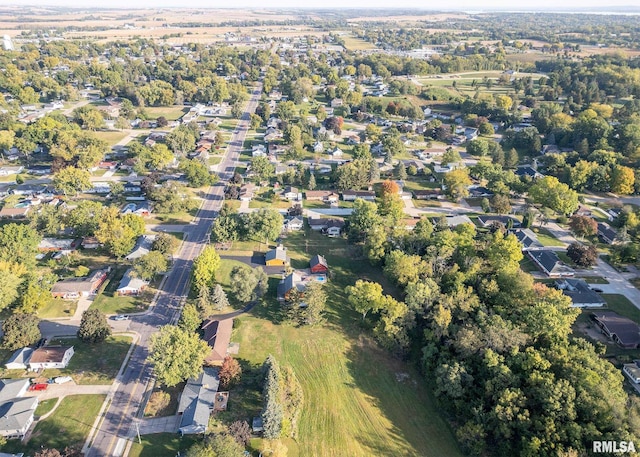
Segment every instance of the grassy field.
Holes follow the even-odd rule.
[[[412,367],[390,356],[373,342],[361,328],[359,316],[347,306],[343,288],[360,278],[381,281],[387,293],[398,296],[398,291],[383,277],[381,272],[360,259],[354,259],[350,248],[343,239],[330,239],[314,232],[307,231],[290,235],[285,241],[294,268],[308,267],[309,256],[319,253],[326,257],[333,275],[326,287],[329,298],[325,325],[309,328],[281,324],[281,308],[272,297],[263,305],[256,307],[250,314],[237,320],[232,341],[240,343],[239,359],[245,368],[244,383],[231,394],[229,411],[222,416],[230,420],[241,419],[248,420],[262,409],[259,367],[270,353],[283,364],[291,365],[302,385],[305,397],[305,404],[300,423],[297,443],[287,443],[289,455],[342,456],[400,455],[405,456],[461,456],[449,427],[440,415],[426,383]],[[271,294],[279,279],[272,278],[270,284]]]
[[[345,44],[345,48],[349,50],[369,50],[376,49],[375,45],[362,39],[356,37],[348,36],[344,36],[343,39]]]
[[[77,301],[73,300],[64,300],[51,298],[48,302],[42,309],[38,310],[38,317],[42,319],[50,318],[69,317],[73,316],[76,310],[77,306]]]
[[[618,294],[601,294],[607,304],[607,308],[631,319],[640,324],[640,310],[633,305],[624,295]]]
[[[105,395],[75,395],[66,397],[52,415],[37,425],[28,443],[22,443],[16,440],[11,440],[3,448],[3,452],[24,452],[28,455],[32,455],[43,447],[48,448],[63,449],[67,447],[81,448],[104,400]]]
[[[119,131],[96,131],[94,133],[96,137],[106,142],[111,146],[115,145],[127,136],[127,132]]]
[[[159,434],[147,435],[142,437],[142,444],[138,444],[135,440],[129,453],[129,457],[175,457],[179,451],[183,456],[185,451],[197,441],[196,437],[188,435],[184,437],[171,433],[161,433]]]
[[[145,107],[145,110],[150,117],[156,119],[159,117],[164,116],[168,121],[172,121],[176,120],[180,118],[190,110],[181,106],[173,106],[171,107]]]
[[[52,410],[58,400],[58,398],[53,398],[49,399],[43,400],[39,402],[34,414],[36,417],[40,417],[46,414]]]
[[[85,343],[75,338],[67,338],[53,341],[49,344],[73,345],[75,353],[66,369],[48,369],[43,371],[42,375],[46,377],[65,376],[71,376],[76,383],[87,385],[95,384],[104,385],[112,383],[120,368],[131,343],[131,336],[112,336],[102,343],[93,345]]]

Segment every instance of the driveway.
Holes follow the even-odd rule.
[[[171,416],[141,419],[139,423],[139,429],[140,435],[144,435],[162,433],[176,433],[178,430],[181,416],[176,415]]]
[[[70,395],[82,395],[101,394],[105,395],[109,393],[113,385],[78,385],[71,381],[63,384],[49,384],[47,389],[43,391],[26,392],[24,396],[33,397],[37,397],[39,401],[55,398],[61,398]]]
[[[245,256],[227,256],[223,254],[219,256],[223,259],[233,260],[241,262],[253,268],[260,267],[269,275],[275,275],[282,274],[284,269],[283,267],[267,266],[264,263],[264,255],[255,253],[251,257]]]

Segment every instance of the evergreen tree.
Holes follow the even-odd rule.
[[[226,307],[230,306],[227,296],[224,290],[220,284],[216,284],[213,288],[211,292],[211,304],[215,310],[221,310]]]
[[[307,186],[309,190],[314,190],[316,187],[316,179],[314,173],[310,174],[308,184]]]

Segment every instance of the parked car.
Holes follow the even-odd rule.
[[[60,376],[53,379],[54,383],[59,384],[61,384],[72,381],[72,378],[69,376]]]
[[[127,315],[117,315],[113,317],[113,320],[118,321],[128,320],[129,318],[129,316]]]
[[[35,346],[36,349],[38,349],[46,344],[46,338],[42,338],[38,340]]]
[[[37,383],[35,384],[31,384],[28,389],[28,391],[43,391],[47,389],[48,388],[48,384],[44,383]]]

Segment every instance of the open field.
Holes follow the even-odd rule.
[[[126,137],[128,133],[123,131],[96,131],[92,133],[94,133],[96,137],[108,143],[109,146],[111,147],[115,145],[120,141]]]
[[[84,442],[104,400],[105,395],[74,395],[65,397],[51,416],[36,425],[35,429],[28,443],[22,443],[16,440],[11,440],[3,448],[3,452],[24,452],[30,455],[44,448],[64,449],[66,447],[81,448]]]
[[[259,367],[271,353],[283,364],[291,365],[303,386],[305,401],[296,446],[289,448],[289,455],[340,456],[402,455],[407,456],[461,456],[449,427],[440,415],[426,382],[411,366],[391,357],[377,346],[362,330],[359,316],[347,306],[343,288],[361,278],[380,281],[388,294],[397,295],[398,291],[383,276],[381,272],[362,260],[352,258],[351,249],[343,239],[330,239],[308,230],[300,233],[291,234],[284,241],[294,268],[308,267],[308,258],[318,252],[326,257],[333,275],[326,287],[329,299],[325,315],[327,322],[320,326],[298,328],[281,323],[281,306],[271,297],[279,278],[271,278],[269,298],[265,304],[257,306],[250,314],[237,320],[232,341],[240,343],[239,359],[245,368],[245,381],[230,398],[229,412],[222,416],[228,420],[247,419],[258,414],[262,408],[259,382],[252,381],[259,373]],[[252,249],[255,245],[245,242],[242,247]]]
[[[159,117],[164,116],[168,121],[172,121],[176,120],[180,118],[189,111],[189,107],[177,106],[170,106],[168,107],[146,107],[144,108],[147,113],[151,118],[156,119]]]
[[[46,305],[37,312],[39,318],[43,319],[50,318],[71,317],[75,313],[77,306],[77,301],[73,300],[64,300],[51,298]]]
[[[48,369],[43,371],[42,375],[47,377],[64,376],[71,376],[77,384],[90,385],[94,384],[103,385],[111,384],[118,372],[131,343],[131,337],[118,335],[109,337],[106,341],[94,345],[85,343],[75,338],[66,338],[58,340],[54,340],[49,344],[73,345],[75,353],[66,369]]]
[[[359,50],[371,50],[377,48],[373,44],[362,39],[351,36],[344,36],[342,39],[344,40],[345,46],[347,49],[352,51]]]

